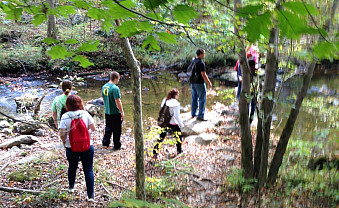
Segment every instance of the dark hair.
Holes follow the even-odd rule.
[[[76,95],[71,95],[67,97],[66,102],[66,110],[69,111],[83,110],[84,109],[82,99],[81,100],[80,96]]]
[[[72,88],[72,83],[70,81],[66,80],[62,82],[62,87],[61,85],[64,94],[67,95],[71,92]]]
[[[196,55],[199,56],[199,55],[204,53],[206,51],[204,49],[200,48],[196,51]]]
[[[110,75],[110,80],[112,81],[117,78],[120,78],[120,74],[118,72],[114,71],[112,71]]]
[[[255,64],[256,64],[254,60],[248,60],[249,67],[251,68],[255,68]]]
[[[178,89],[174,88],[172,88],[168,93],[167,98],[166,96],[166,100],[173,98],[177,95],[179,94],[179,93]]]

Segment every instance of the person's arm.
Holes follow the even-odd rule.
[[[201,74],[205,82],[208,83],[210,89],[211,87],[212,89],[212,84],[209,79],[205,71],[201,71]]]
[[[115,102],[117,106],[117,107],[121,113],[121,118],[123,119],[125,115],[123,110],[122,103],[120,98],[116,99],[115,98]]]
[[[173,114],[174,114],[173,116],[177,121],[179,125],[179,126],[181,130],[184,126],[183,122],[180,117],[180,106],[177,106],[173,108]]]
[[[60,129],[60,137],[63,143],[63,144],[65,148],[65,143],[67,135],[67,130],[65,129]]]
[[[52,112],[54,123],[57,129],[58,129],[58,125],[57,116],[57,112],[55,111]]]

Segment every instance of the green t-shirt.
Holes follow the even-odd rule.
[[[112,114],[117,114],[121,113],[117,106],[115,102],[115,99],[121,98],[121,95],[119,87],[112,83],[106,83],[102,88],[102,96],[104,100],[105,112],[105,114],[114,115]]]
[[[63,94],[61,95],[56,97],[53,101],[52,106],[51,108],[52,112],[57,112],[57,117],[59,121],[60,117],[60,116],[63,105],[64,107],[66,102],[67,96]]]

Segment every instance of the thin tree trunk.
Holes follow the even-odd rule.
[[[267,181],[269,185],[273,185],[275,183],[282,161],[285,152],[291,135],[293,131],[294,125],[298,115],[303,100],[307,93],[313,74],[317,59],[315,59],[308,65],[306,73],[303,82],[301,90],[297,97],[295,104],[295,108],[292,108],[289,117],[281,135],[272,161],[268,176],[268,181]],[[330,18],[326,20],[324,27],[327,32],[332,24],[332,19],[333,21],[335,13],[338,8],[338,0],[334,0],[333,3]]]
[[[307,95],[307,91],[310,84],[313,73],[315,67],[316,61],[313,61],[308,67],[306,74],[304,78],[302,87],[300,93],[298,94],[297,99],[295,103],[295,108],[292,108],[289,117],[281,135],[271,164],[268,176],[268,184],[272,185],[275,183],[278,173],[280,167],[283,159],[283,157],[287,147],[289,139],[292,133],[294,126],[296,120],[303,100],[306,95]]]
[[[136,197],[141,200],[145,200],[145,178],[144,155],[144,145],[143,141],[142,118],[142,113],[141,90],[141,73],[140,68],[138,62],[135,57],[133,52],[128,38],[120,38],[120,43],[125,56],[129,67],[131,71],[133,83],[132,89],[134,105],[133,106],[133,119],[134,131],[136,162]],[[116,20],[116,24],[119,26],[120,25],[120,20]]]
[[[47,37],[55,39],[57,39],[57,33],[56,24],[56,20],[54,15],[48,15],[47,28]],[[54,0],[48,0],[48,4],[49,4],[51,9],[53,9],[55,7],[55,3]]]
[[[262,143],[260,167],[258,181],[258,188],[261,188],[264,183],[265,183],[267,175],[268,159],[268,151],[270,136],[270,131],[272,116],[272,111],[274,102],[273,98],[274,98],[277,70],[277,66],[278,60],[277,61],[278,53],[278,47],[277,49],[279,31],[278,28],[273,28],[270,33],[269,47],[267,51],[267,61],[265,69],[265,73],[262,102],[262,106],[263,118],[261,118],[262,124],[262,134],[263,138]],[[270,45],[274,45],[272,49]]]
[[[253,178],[253,155],[252,138],[250,130],[249,115],[249,109],[250,91],[250,72],[248,66],[246,57],[246,53],[244,49],[241,49],[239,57],[242,75],[242,83],[240,96],[239,103],[239,121],[240,125],[241,143],[241,166],[243,170],[243,176],[246,178]]]

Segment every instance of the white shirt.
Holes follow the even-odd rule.
[[[67,136],[65,142],[65,147],[71,148],[70,147],[69,137],[69,133],[70,131],[72,118],[75,119],[81,117],[85,124],[87,128],[88,129],[89,129],[89,125],[94,124],[94,120],[90,114],[86,111],[82,110],[79,110],[75,111],[70,111],[62,115],[59,127],[59,129],[66,129],[67,133]],[[90,140],[90,145],[94,144],[93,143],[91,136],[91,132],[89,130]]]
[[[162,108],[165,103],[165,100],[167,104],[165,105],[169,107],[170,115],[172,116],[170,122],[170,124],[175,125],[179,125],[179,126],[181,130],[183,126],[184,128],[184,125],[180,117],[180,104],[177,100],[173,98],[168,100],[167,101],[166,100],[166,97],[165,97],[162,102],[161,105]]]

